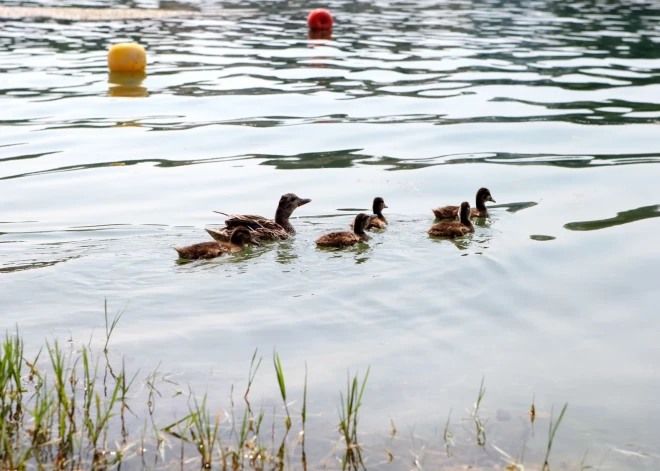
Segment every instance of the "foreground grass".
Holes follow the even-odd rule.
[[[199,398],[189,391],[187,415],[177,420],[173,418],[166,426],[158,425],[172,413],[156,412],[156,405],[160,400],[159,384],[172,381],[156,369],[140,380],[126,370],[125,364],[112,365],[108,355],[110,339],[122,314],[110,320],[106,310],[105,344],[101,351],[95,353],[88,344],[75,349],[47,343],[31,360],[25,357],[23,340],[19,334],[6,335],[0,346],[0,470],[40,469],[86,470],[131,469],[191,469],[196,468],[225,470],[308,469],[306,445],[308,411],[307,396],[307,367],[301,409],[294,416],[290,413],[284,369],[278,353],[273,352],[273,363],[285,415],[266,420],[264,410],[254,411],[249,401],[250,390],[263,361],[256,350],[250,363],[243,406],[237,408],[232,401],[230,420],[209,409],[206,395]],[[380,448],[377,459],[367,460],[358,438],[359,415],[369,374],[369,369],[363,377],[349,375],[345,391],[340,392],[336,432],[327,443],[327,450],[314,449],[315,464],[309,469],[361,469],[385,467],[396,458],[389,449]],[[486,390],[482,381],[477,400],[466,423],[472,423],[475,445],[484,448],[487,442],[485,420],[479,416]],[[543,461],[536,469],[550,470],[550,450],[566,410],[565,405],[558,418],[550,421],[547,450]],[[444,432],[443,460],[451,459],[454,437],[448,417]],[[522,463],[503,452],[506,469],[523,470]],[[422,470],[421,459],[412,449],[404,462]],[[533,404],[529,419],[533,425],[536,414]],[[135,425],[129,429],[129,423],[144,423],[137,433]],[[391,440],[398,432],[392,420]],[[330,460],[315,460],[319,456],[332,456]],[[439,465],[440,455],[429,458]],[[137,397],[145,398],[144,402],[137,404]]]

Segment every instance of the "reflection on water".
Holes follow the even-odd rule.
[[[491,208],[506,208],[507,211],[513,213],[535,206],[539,203],[533,202],[521,202],[517,203],[500,204],[491,206]]]
[[[309,30],[308,35],[308,39],[311,40],[331,40],[332,38],[332,30]]]
[[[70,257],[58,260],[50,261],[35,261],[31,263],[25,264],[21,264],[10,266],[4,267],[0,267],[0,273],[9,273],[35,269],[42,268],[51,267],[59,263],[65,262],[72,259],[77,258],[78,257]]]
[[[549,241],[554,240],[557,238],[556,237],[548,235],[530,235],[530,239],[532,240],[539,241]]]
[[[108,94],[113,97],[146,97],[148,93],[147,89],[141,85],[147,76],[145,71],[131,71],[121,72],[111,71],[109,74],[108,83],[111,85],[108,89]]]
[[[660,217],[660,205],[654,205],[637,208],[632,210],[620,212],[614,217],[608,219],[588,221],[573,222],[565,224],[564,228],[575,231],[587,231],[598,230],[639,221],[646,219]]]
[[[370,464],[385,459],[382,448],[399,449],[392,469],[409,465],[410,449],[437,446],[450,409],[476,400],[475,387],[484,375],[489,389],[480,416],[489,435],[486,446],[457,453],[446,467],[508,466],[501,453],[543,457],[546,435],[520,423],[535,396],[539,413],[571,402],[552,452],[576,463],[586,450],[612,469],[658,469],[655,417],[658,410],[656,287],[660,262],[657,246],[657,196],[660,107],[660,6],[645,0],[564,2],[556,1],[452,0],[387,3],[332,1],[337,20],[331,36],[310,36],[300,4],[244,1],[157,2],[153,0],[43,0],[46,6],[200,9],[202,15],[77,22],[29,17],[4,19],[0,35],[0,217],[5,223],[0,234],[0,325],[26,331],[26,345],[52,335],[84,338],[103,321],[97,308],[102,301],[131,306],[113,341],[135,366],[147,370],[160,361],[198,391],[245,382],[245,363],[257,348],[268,353],[276,346],[284,362],[292,401],[300,398],[307,359],[314,414],[335,417],[336,385],[344,382],[347,369],[371,372],[360,422],[376,443]],[[271,216],[275,199],[289,190],[315,199],[295,214],[296,237],[215,260],[178,264],[172,247],[209,240],[203,228],[214,222],[213,208]],[[456,240],[431,240],[427,233],[437,201],[461,201],[485,185],[504,203],[489,206],[489,218],[475,220],[476,233]],[[386,198],[390,225],[363,245],[336,251],[317,248],[314,242],[322,233],[346,229],[355,213],[369,208],[375,194]],[[153,60],[146,76],[119,76],[107,73],[106,50],[120,39],[143,44]],[[400,430],[414,430],[414,445],[392,443],[390,418]],[[458,417],[449,426],[472,440],[474,422]],[[579,232],[555,238],[561,227],[580,232],[616,226],[595,239]],[[652,457],[646,461],[614,451],[630,444]],[[601,221],[603,207],[636,208]],[[279,395],[267,378],[260,390],[267,399]],[[490,428],[507,413],[514,419],[498,424],[503,436]],[[425,458],[432,467],[439,459],[434,453]],[[2,7],[26,3],[7,0]],[[324,428],[334,430],[334,418]]]

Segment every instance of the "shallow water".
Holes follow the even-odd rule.
[[[306,360],[309,367],[310,408],[330,424],[317,434],[332,436],[338,398],[347,370],[363,372],[371,365],[361,427],[382,455],[378,436],[388,434],[392,418],[401,434],[436,443],[451,409],[456,429],[473,405],[483,376],[487,389],[483,407],[497,446],[516,457],[523,446],[544,450],[547,417],[532,440],[521,420],[534,396],[537,409],[548,413],[570,403],[552,452],[572,468],[588,449],[588,464],[624,469],[656,469],[660,463],[657,433],[659,374],[657,287],[660,274],[658,182],[660,154],[660,7],[653,2],[451,1],[329,2],[337,22],[331,40],[309,40],[304,20],[309,4],[294,2],[115,2],[116,6],[233,10],[227,15],[112,22],[79,22],[38,19],[2,21],[0,32],[0,266],[1,328],[19,328],[34,352],[46,337],[85,341],[93,329],[103,330],[103,299],[113,311],[127,309],[111,343],[136,368],[151,370],[158,362],[194,389],[214,388],[225,403],[231,383],[244,386],[250,357],[257,347],[267,359],[275,347],[284,362],[291,396],[300,397]],[[314,201],[295,212],[296,239],[211,261],[179,264],[171,247],[209,239],[202,227],[223,224],[213,210],[273,216],[278,197],[288,191]],[[472,201],[479,186],[488,186],[496,200],[489,219],[479,221],[475,234],[456,242],[431,240],[424,231],[433,223],[430,207]],[[338,252],[317,249],[313,241],[324,232],[346,228],[358,210],[368,210],[375,195],[385,197],[390,226],[359,247]],[[106,72],[105,51],[112,42],[139,40],[149,52],[148,77],[118,81]],[[454,464],[502,463],[502,456],[488,448],[471,447]],[[265,369],[252,393],[267,403],[278,398],[273,372]],[[106,1],[39,2],[51,6],[108,6]],[[411,455],[405,450],[395,464],[408,467]],[[2,6],[34,4],[10,0]]]

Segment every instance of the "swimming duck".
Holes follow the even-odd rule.
[[[471,212],[471,217],[488,217],[488,212],[485,204],[486,200],[494,203],[496,202],[492,197],[490,191],[486,188],[480,188],[476,194],[476,208],[473,208]],[[448,219],[455,218],[458,216],[459,206],[446,206],[438,208],[432,210],[436,218],[441,219]]]
[[[243,215],[231,214],[215,211],[228,217],[223,228],[207,228],[206,231],[216,240],[220,242],[224,242],[228,240],[232,229],[238,226],[246,226],[254,230],[252,235],[255,240],[260,241],[269,241],[284,240],[296,234],[294,227],[289,223],[289,218],[296,209],[301,206],[311,202],[311,199],[302,199],[292,193],[288,193],[281,196],[276,212],[274,221],[261,216],[253,215]]]
[[[389,223],[382,213],[382,210],[389,207],[385,203],[383,197],[376,197],[373,202],[372,208],[374,213],[377,217],[371,220],[365,230],[376,229],[381,229]],[[349,227],[353,228],[355,222],[351,222]]]
[[[371,215],[360,213],[355,218],[353,225],[353,232],[346,231],[342,232],[335,232],[323,235],[316,242],[317,246],[330,247],[337,247],[339,248],[354,245],[361,241],[365,241],[369,238],[364,231],[371,221],[378,217],[375,214]]]
[[[183,247],[175,248],[180,258],[189,259],[211,259],[227,253],[234,253],[244,251],[246,244],[259,245],[258,241],[253,238],[253,233],[246,226],[238,226],[232,230],[229,242],[205,242]]]
[[[434,225],[427,231],[430,235],[435,236],[454,238],[462,236],[468,233],[474,232],[474,227],[470,219],[471,209],[468,202],[463,202],[460,207],[459,215],[460,219],[459,221],[445,221]]]

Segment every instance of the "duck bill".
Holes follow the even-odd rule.
[[[493,196],[489,197],[489,201],[495,203],[497,202],[491,197]]]
[[[389,207],[386,205],[384,205],[384,208],[386,209]]]
[[[309,199],[300,199],[298,205],[298,207],[302,206],[311,202],[313,200]]]
[[[250,244],[256,246],[260,246],[259,240],[258,242],[254,237],[251,237],[250,240]]]

